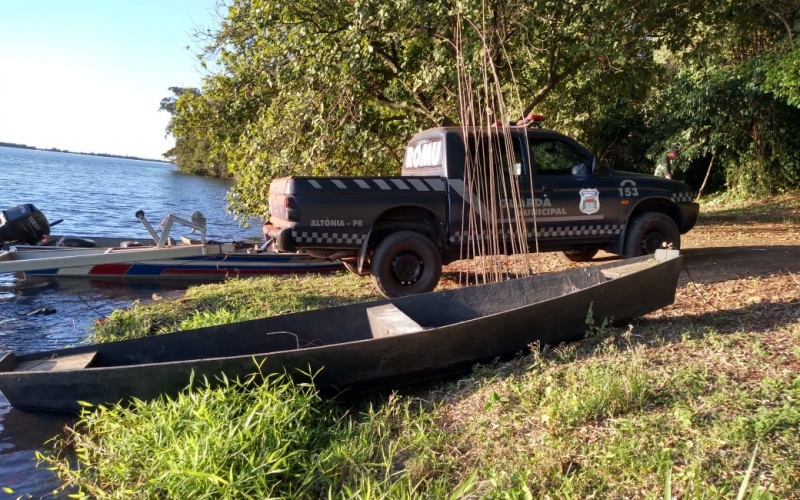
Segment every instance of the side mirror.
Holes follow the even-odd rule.
[[[572,167],[571,170],[572,175],[575,175],[584,176],[589,174],[587,166],[583,163],[581,163],[577,165]]]

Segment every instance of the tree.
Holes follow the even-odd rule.
[[[454,123],[516,118],[558,94],[569,96],[569,82],[583,74],[607,75],[593,80],[595,93],[610,81],[650,72],[641,69],[651,64],[649,54],[656,43],[676,43],[675,28],[693,14],[691,3],[677,7],[665,0],[608,0],[595,5],[575,0],[430,2],[417,0],[380,1],[234,0],[224,21],[202,54],[202,61],[220,70],[206,79],[201,94],[179,98],[193,103],[183,108],[185,122],[175,130],[206,130],[214,160],[227,164],[238,180],[231,199],[232,209],[241,216],[265,215],[268,183],[275,176],[291,174],[333,175],[397,173],[407,138],[421,128]],[[479,118],[464,111],[481,109]],[[460,102],[468,93],[474,101]]]
[[[777,97],[785,99],[788,104],[796,107],[800,107],[800,41],[795,40],[791,49],[781,54],[775,54],[765,61],[765,89],[774,93]]]
[[[211,142],[202,129],[191,126],[191,118],[193,114],[190,109],[191,103],[199,101],[200,91],[194,88],[170,87],[173,96],[162,99],[159,110],[169,112],[172,116],[166,128],[166,134],[175,136],[175,146],[165,153],[164,157],[178,166],[179,170],[185,173],[219,177],[226,177],[230,175],[225,168],[212,160],[211,147]]]
[[[720,165],[727,188],[743,195],[762,196],[800,187],[800,130],[791,124],[800,121],[797,93],[787,86],[797,69],[789,64],[776,67],[776,61],[792,60],[794,53],[794,26],[800,26],[800,13],[792,0],[766,3],[747,1],[734,3],[716,2],[698,20],[695,38],[687,51],[666,52],[664,62],[675,69],[674,74],[650,100],[650,107],[666,118],[659,150],[652,150],[653,155],[658,154],[668,145],[680,147],[682,160],[679,164],[689,177],[702,178],[709,174],[705,169]],[[691,173],[693,168],[702,167],[703,172]]]
[[[752,192],[772,191],[792,185],[796,170],[789,168],[794,138],[783,126],[795,117],[797,69],[796,29],[798,13],[790,0],[762,3],[749,0],[675,3],[667,0],[604,0],[592,3],[573,0],[472,0],[459,1],[383,0],[233,0],[221,25],[211,34],[200,58],[203,65],[214,69],[197,93],[184,92],[176,99],[173,133],[189,141],[185,157],[199,150],[218,172],[228,172],[238,179],[229,203],[238,217],[267,216],[268,185],[272,178],[285,175],[398,174],[405,143],[416,130],[446,124],[483,124],[496,120],[515,120],[533,109],[546,112],[549,126],[565,131],[593,147],[611,166],[647,172],[666,146],[680,146],[687,179],[714,156],[731,187],[759,185]]]

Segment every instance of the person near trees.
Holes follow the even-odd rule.
[[[678,158],[678,154],[677,150],[673,149],[669,149],[657,162],[656,168],[654,174],[655,176],[664,177],[668,179],[672,179],[672,175],[671,162]]]

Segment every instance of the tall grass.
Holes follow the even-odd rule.
[[[800,498],[800,445],[795,434],[800,423],[800,377],[789,373],[741,386],[731,374],[708,369],[711,363],[745,359],[757,341],[743,334],[726,338],[726,351],[720,351],[719,337],[691,339],[677,346],[676,363],[663,364],[650,349],[632,344],[630,332],[608,332],[605,337],[532,354],[507,364],[478,367],[471,377],[351,400],[321,399],[311,383],[298,383],[285,376],[271,375],[255,384],[228,381],[217,389],[204,388],[175,398],[131,405],[91,408],[59,444],[78,452],[78,466],[60,455],[41,457],[86,495],[99,498],[546,498],[664,498],[666,493],[679,498]],[[779,334],[800,344],[800,329],[793,327]],[[760,443],[757,458],[752,454],[755,443]],[[798,361],[789,351],[787,361]]]
[[[419,410],[419,402],[393,397],[376,407],[365,403],[361,410],[319,397],[312,383],[295,383],[288,376],[272,374],[255,381],[226,381],[221,388],[196,390],[173,399],[164,398],[150,403],[136,402],[130,407],[98,407],[86,413],[59,443],[60,449],[73,449],[81,464],[76,468],[61,456],[40,457],[55,467],[65,480],[80,487],[81,495],[99,498],[310,498],[420,498],[422,489],[444,499],[459,486],[418,464],[412,470],[406,469],[403,458],[411,448],[430,441],[426,431],[434,428],[429,414]]]

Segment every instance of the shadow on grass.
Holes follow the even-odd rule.
[[[766,277],[780,274],[793,273],[800,273],[800,247],[793,245],[784,246],[736,246],[689,248],[681,250],[686,268],[695,282],[708,284],[749,277]]]
[[[757,203],[746,204],[739,207],[713,211],[705,211],[701,209],[701,215],[698,226],[735,224],[739,225],[749,225],[769,223],[784,223],[798,218],[797,202],[793,198],[781,199],[764,199]]]
[[[631,323],[619,324],[592,337],[567,343],[543,346],[540,352],[542,356],[560,358],[555,353],[560,346],[567,345],[575,350],[573,354],[562,359],[559,364],[567,364],[604,355],[608,343],[612,342],[620,352],[633,351],[640,347],[658,348],[691,340],[697,340],[712,336],[722,336],[740,333],[764,333],[788,326],[800,320],[800,298],[788,301],[778,301],[748,305],[739,309],[720,310],[697,314],[639,318]],[[426,383],[410,385],[395,389],[401,394],[431,401],[448,402],[464,399],[492,381],[520,375],[529,371],[533,359],[529,349],[514,356],[498,359],[491,363],[476,365],[471,372],[465,372]],[[386,395],[392,391],[381,391],[379,395]]]
[[[764,246],[722,246],[689,248],[681,249],[685,266],[689,273],[682,276],[682,283],[693,280],[698,283],[708,284],[749,277],[765,277],[788,273],[800,275],[800,245],[766,245]],[[464,286],[482,284],[482,280],[473,272],[445,271],[442,275],[442,281]],[[620,260],[619,256],[602,254],[588,262],[576,264],[563,261],[563,266],[548,272],[554,272],[576,267],[600,264]]]
[[[686,337],[694,339],[704,337],[709,332],[719,335],[725,335],[744,332],[753,333],[762,333],[780,329],[800,321],[800,298],[788,301],[772,301],[753,304],[741,308],[717,310],[698,314],[690,314],[679,316],[652,317],[640,319],[633,327],[637,330],[645,330],[647,334],[641,336],[640,343],[655,344],[678,341]]]

